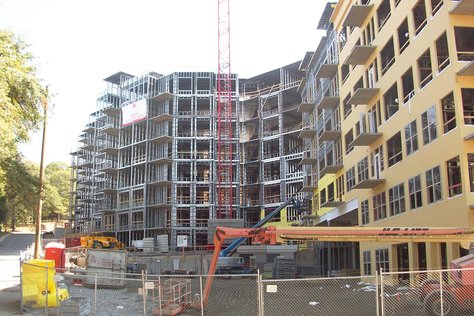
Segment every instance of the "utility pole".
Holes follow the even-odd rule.
[[[41,250],[41,237],[40,239],[41,231],[41,220],[43,197],[44,171],[44,156],[46,136],[47,119],[48,101],[48,87],[46,87],[46,96],[42,101],[42,105],[44,113],[43,133],[42,138],[41,158],[40,162],[40,166],[38,196],[38,200],[36,216],[35,244],[34,253],[34,258],[37,259],[39,258]]]

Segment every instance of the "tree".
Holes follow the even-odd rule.
[[[32,65],[33,58],[31,54],[26,51],[27,45],[23,42],[15,37],[11,32],[0,30],[0,140],[0,160],[8,159],[13,160],[18,160],[17,143],[28,141],[30,131],[37,130],[42,118],[42,112],[39,107],[42,101],[47,97],[46,91],[40,84],[36,74],[36,70]],[[0,180],[6,171],[0,164]],[[0,196],[5,186],[5,182],[0,181]]]
[[[14,230],[18,222],[25,224],[31,222],[37,201],[38,195],[38,177],[32,174],[31,171],[20,158],[18,154],[16,157],[0,159],[0,168],[6,172],[0,177],[0,181],[6,184],[0,197],[2,201],[0,208],[2,222],[5,229],[9,226]]]

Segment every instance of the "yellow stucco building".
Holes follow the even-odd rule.
[[[471,0],[344,0],[328,5],[319,23],[319,28],[326,30],[326,34],[314,53],[307,53],[299,68],[307,73],[299,111],[303,113],[303,122],[307,128],[304,138],[306,151],[303,161],[306,177],[304,190],[313,196],[314,225],[344,226],[423,227],[455,226],[474,227],[474,7]],[[419,243],[384,244],[379,243],[349,243],[342,245],[328,245],[332,250],[328,269],[339,269],[333,265],[337,260],[358,261],[348,268],[358,268],[362,274],[373,274],[377,268],[393,271],[418,270],[446,267],[450,260],[465,254],[458,244]]]

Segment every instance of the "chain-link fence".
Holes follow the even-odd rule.
[[[386,315],[394,316],[419,315],[437,316],[474,315],[474,269],[460,269],[407,272],[383,272],[375,276],[301,279],[262,279],[261,275],[214,275],[210,291],[206,293],[206,283],[210,277],[205,275],[158,275],[145,273],[103,272],[83,270],[55,271],[52,261],[34,259],[27,262],[21,262],[22,309],[32,315],[220,315]]]
[[[319,278],[287,280],[262,280],[262,294],[263,314],[266,315],[377,315],[377,277],[371,277],[361,278],[359,277],[347,277],[343,278]]]
[[[459,315],[474,315],[474,269],[470,268],[459,269],[437,270],[406,272],[381,272],[381,297],[382,311],[383,315],[403,316],[416,315],[423,315],[435,316],[442,315],[446,316]]]

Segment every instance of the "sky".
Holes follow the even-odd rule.
[[[79,135],[89,120],[89,114],[96,110],[96,97],[107,87],[103,79],[119,71],[137,75],[152,71],[166,75],[176,71],[217,71],[217,0],[4,0],[0,0],[0,28],[12,31],[22,40],[30,45],[29,50],[35,57],[34,62],[42,83],[49,86],[51,111],[48,116],[45,156],[46,163],[57,161],[71,163],[70,153],[77,148]],[[297,61],[302,59],[307,51],[314,51],[324,33],[316,28],[327,0],[230,0],[231,70],[242,78],[254,76]],[[40,163],[42,131],[32,134],[31,142],[20,146],[25,159]]]

